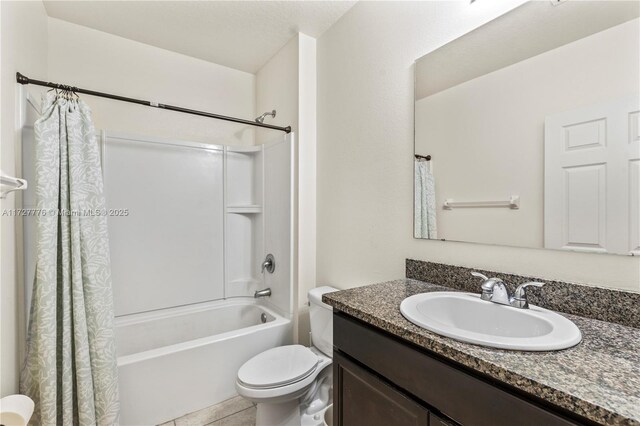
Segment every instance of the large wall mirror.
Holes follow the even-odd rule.
[[[592,1],[566,0],[528,2],[493,21],[418,59],[415,64],[415,181],[414,236],[418,238],[450,240],[502,245],[640,256],[640,3],[635,1]]]

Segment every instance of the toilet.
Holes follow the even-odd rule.
[[[309,292],[311,339],[312,346],[308,348],[301,345],[290,345],[273,348],[260,353],[243,364],[237,372],[236,389],[239,395],[257,404],[256,426],[312,426],[324,424],[324,412],[331,403],[333,334],[332,323],[332,308],[322,302],[322,295],[338,290],[328,286],[314,288]]]

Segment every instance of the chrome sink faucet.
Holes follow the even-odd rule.
[[[483,274],[476,272],[472,272],[471,274],[476,277],[483,278],[481,299],[487,301],[522,309],[528,309],[529,307],[526,289],[531,286],[540,287],[544,286],[546,284],[539,282],[530,282],[524,283],[518,286],[513,295],[510,294],[503,280],[499,278],[489,278]]]

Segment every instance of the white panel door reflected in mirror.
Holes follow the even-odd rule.
[[[640,254],[640,3],[621,1],[570,1],[554,4],[550,2],[530,2],[416,60],[415,127],[414,237],[514,246],[618,254]]]

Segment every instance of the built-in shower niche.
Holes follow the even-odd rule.
[[[226,147],[226,180],[227,184],[226,201],[226,208],[228,213],[255,214],[262,213],[264,156],[262,144],[256,146],[236,147],[230,146]]]
[[[226,147],[226,164],[225,168],[226,176],[225,218],[226,246],[226,297],[245,296],[252,294],[256,290],[262,288],[263,281],[260,266],[265,255],[264,250],[264,156],[263,145],[242,147]]]

